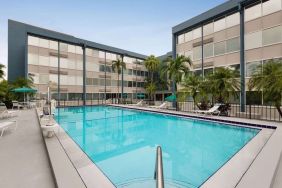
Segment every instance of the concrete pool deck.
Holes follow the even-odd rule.
[[[95,187],[115,187],[87,156],[62,129],[52,138],[43,138],[37,116],[34,110],[26,110],[20,112],[18,119],[19,123],[17,131],[7,131],[0,140],[0,162],[1,166],[0,175],[0,187],[47,187]],[[282,186],[282,162],[279,163],[280,155],[282,148],[282,127],[281,123],[269,122],[235,118],[211,116],[201,116],[220,120],[224,119],[228,121],[244,121],[245,123],[260,124],[277,127],[277,129],[265,129],[239,152],[246,152],[245,158],[238,152],[238,157],[234,156],[229,162],[225,165],[210,178],[202,187],[238,187],[242,188],[249,187],[263,188],[270,187],[277,188]],[[117,106],[142,110],[152,110],[158,113],[163,113],[168,111],[150,109],[141,107],[137,107],[122,105]],[[176,112],[170,111],[168,112],[177,114],[182,112]],[[183,113],[184,114],[194,115],[196,119],[195,114]],[[234,169],[234,164],[237,165]]]
[[[12,130],[6,130],[2,138],[0,138],[0,187],[7,188],[31,188],[35,187],[46,188],[52,188],[56,187],[45,146],[43,140],[40,128],[37,120],[36,115],[34,110],[20,110],[17,118],[12,118],[18,120],[18,126],[16,131]],[[6,121],[5,119],[0,121]]]

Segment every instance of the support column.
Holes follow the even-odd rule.
[[[175,34],[173,34],[172,39],[172,58],[175,60],[177,56],[176,49],[176,45],[177,41],[176,39],[177,35]],[[176,91],[175,92],[176,88],[175,82],[173,79],[172,88],[172,94],[175,95]],[[176,107],[176,102],[173,102],[172,105],[174,107]]]
[[[122,68],[121,73],[122,79],[121,77],[122,82],[121,86],[122,86],[121,90],[122,88],[121,93],[121,100],[123,104],[124,102],[123,98],[124,88],[124,80],[123,69],[123,65]],[[124,55],[122,55],[121,57],[122,63],[124,59]]]
[[[58,106],[60,106],[61,95],[60,92],[60,43],[58,40],[58,84],[57,88],[58,96]]]
[[[86,46],[84,43],[82,47],[83,53],[83,105],[86,105]]]
[[[106,73],[107,69],[106,66],[107,68],[106,63],[106,53],[105,51],[104,58],[104,67],[105,65],[104,70],[104,78],[105,76],[104,81],[104,95],[103,100],[104,98],[104,104],[106,104],[106,88],[107,90],[106,83],[106,78],[107,74]]]
[[[245,39],[245,31],[244,14],[244,7],[240,4],[239,3],[240,19],[240,79],[241,83],[240,100],[240,108],[241,112],[245,112],[246,99],[245,82],[245,43],[244,45]]]
[[[202,51],[201,55],[202,59],[201,63],[202,77],[204,80],[204,38],[203,25],[201,27],[201,47]]]

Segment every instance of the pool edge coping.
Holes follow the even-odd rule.
[[[63,160],[66,162],[71,164],[71,168],[69,165],[67,168],[68,171],[73,174],[75,180],[71,179],[75,184],[71,186],[68,185],[69,188],[87,187],[100,188],[101,184],[106,188],[117,188],[109,179],[96,165],[88,156],[75,142],[65,131],[59,124],[58,132],[54,132],[55,134],[52,138],[48,138],[44,135],[43,131],[41,132],[43,137],[47,152],[49,161],[56,184],[57,187],[66,187],[61,185],[67,182],[69,183],[69,177],[66,177],[67,173],[63,175],[58,173],[59,170],[55,167],[56,163]],[[85,173],[81,173],[75,165],[75,161],[71,160],[72,154],[67,152],[66,147],[62,142],[59,137],[62,136],[59,134],[64,134],[64,136],[67,136],[69,140],[73,142],[72,147],[75,147],[76,152],[80,152],[84,156],[79,156],[91,162],[88,167],[93,171],[95,175],[104,176],[97,180],[96,177],[91,181],[89,181],[89,177],[85,177]],[[55,147],[63,151],[65,155],[63,158],[59,159],[53,155],[51,150]],[[36,114],[39,125],[42,126],[39,115],[39,111],[37,108]],[[50,142],[56,142],[54,146]],[[52,120],[57,123],[55,119]],[[78,186],[76,185],[81,184]]]

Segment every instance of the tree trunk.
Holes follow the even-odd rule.
[[[175,95],[176,93],[176,83],[174,79],[173,78],[172,85],[172,94]],[[172,104],[175,109],[176,106],[176,101],[172,101],[174,102]]]
[[[276,108],[279,113],[280,117],[282,117],[282,111],[279,105],[275,105]]]
[[[118,96],[117,94],[118,103],[119,105],[119,73],[118,76],[118,81],[117,85],[118,89]]]

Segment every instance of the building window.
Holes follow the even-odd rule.
[[[60,75],[60,79],[61,85],[75,85],[75,79],[76,81],[75,76],[72,76],[68,75],[70,76]]]
[[[235,37],[237,38],[230,39],[226,41],[226,49],[227,53],[238,51],[240,50],[240,46],[239,37]]]
[[[49,75],[40,74],[39,77],[39,83],[42,84],[47,84],[49,81]]]
[[[80,46],[76,46],[76,54],[78,54],[82,55],[83,53],[82,47]]]
[[[68,64],[68,68],[71,69],[76,69],[76,64],[73,60],[69,59]]]
[[[228,28],[233,26],[241,24],[240,23],[240,14],[238,13],[234,13],[236,14],[233,14],[229,16],[226,17],[226,27]]]
[[[49,41],[50,49],[57,50],[58,50],[58,42],[56,41],[50,41],[52,40]]]
[[[28,45],[37,46],[39,46],[39,38],[38,37],[28,36]]]
[[[106,86],[111,86],[111,80],[110,79],[106,79]]]
[[[68,68],[68,59],[66,58],[60,58],[60,68]],[[58,58],[54,58],[53,60],[54,66],[58,67],[57,66],[58,62]],[[50,66],[51,64],[51,57],[50,59]]]
[[[93,85],[97,86],[99,83],[99,79],[97,78],[93,78]]]
[[[60,75],[60,84],[63,85],[72,85],[70,84],[69,83],[69,79],[67,78],[70,78],[66,75]]]
[[[93,56],[93,50],[88,48],[86,48],[86,55],[89,56]]]
[[[260,47],[262,46],[262,31],[257,31],[259,32],[250,33],[245,36],[245,46],[246,50]]]
[[[91,78],[86,78],[86,85],[93,85],[93,79]]]
[[[261,9],[261,3],[258,4],[253,6],[246,9],[245,10],[245,21],[248,21],[261,17],[262,9],[261,11],[262,7]]]
[[[112,71],[112,67],[110,66],[106,66],[106,72],[111,73]]]
[[[184,43],[184,34],[182,34],[178,36],[178,44],[180,44]]]
[[[226,42],[224,41],[216,43],[214,45],[214,54],[215,56],[219,55],[223,55],[226,51]]]
[[[100,65],[99,68],[100,73],[101,72],[105,72],[105,66],[104,65]]]
[[[32,73],[32,76],[35,84],[39,84],[39,74],[36,73]]]
[[[220,31],[226,28],[226,25],[225,18],[223,18],[214,22],[214,32]]]
[[[185,33],[185,42],[187,42],[193,40],[192,31]]]
[[[82,86],[83,84],[83,77],[81,76],[77,76],[76,79],[76,85]]]
[[[75,46],[73,45],[68,45],[68,49],[67,47],[69,53],[74,53],[75,55]]]
[[[104,59],[105,57],[105,52],[101,51],[99,51],[99,58]]]
[[[204,58],[211,57],[212,57],[214,53],[213,49],[214,51],[213,47],[213,43],[208,43],[210,44],[205,44],[204,47]]]
[[[50,59],[50,67],[58,67],[58,57],[50,56],[49,61]],[[62,59],[66,59],[65,58],[61,58],[61,60],[60,64],[61,62],[60,66],[61,68],[67,68],[67,64],[66,63],[66,67],[63,65],[65,65],[63,62],[62,64]]]
[[[203,30],[204,36],[206,36],[213,33],[214,32],[213,23],[212,21],[212,23],[205,25],[204,24]]]
[[[60,43],[60,51],[63,52],[68,52],[68,44],[64,43]]]
[[[254,62],[250,62],[246,63],[246,77],[250,77],[255,73],[258,71],[259,71],[259,66],[261,66],[262,62],[260,61],[256,61]]]
[[[39,57],[38,59],[38,54],[34,54],[28,53],[28,64],[37,65],[38,65]]]
[[[264,2],[263,2],[262,6],[263,10],[263,15],[271,14],[271,13],[281,10],[281,3],[282,1],[280,0],[269,0]]]
[[[200,46],[193,48],[193,60],[198,60],[202,58],[202,47]]]
[[[48,66],[49,66],[49,55],[48,57],[46,56],[39,56],[39,65]]]
[[[105,79],[99,79],[99,85],[101,86],[105,86]]]
[[[185,57],[189,57],[191,60],[193,56],[192,55],[192,51],[190,50],[186,52],[185,51],[185,55],[184,53]]]
[[[205,69],[204,70],[204,76],[209,76],[207,75],[213,74],[213,68],[207,68]]]
[[[79,70],[83,70],[83,62],[82,58],[78,58],[77,56],[76,61],[76,69]]]
[[[279,27],[274,27],[263,31],[263,35],[262,42],[263,40],[263,45],[269,45],[274,43],[278,43],[282,41],[282,26],[277,26]]]
[[[193,30],[193,39],[196,39],[201,37],[202,35],[201,27],[198,28]]]
[[[195,70],[194,72],[195,76],[202,76],[202,70],[200,68],[199,70]]]

